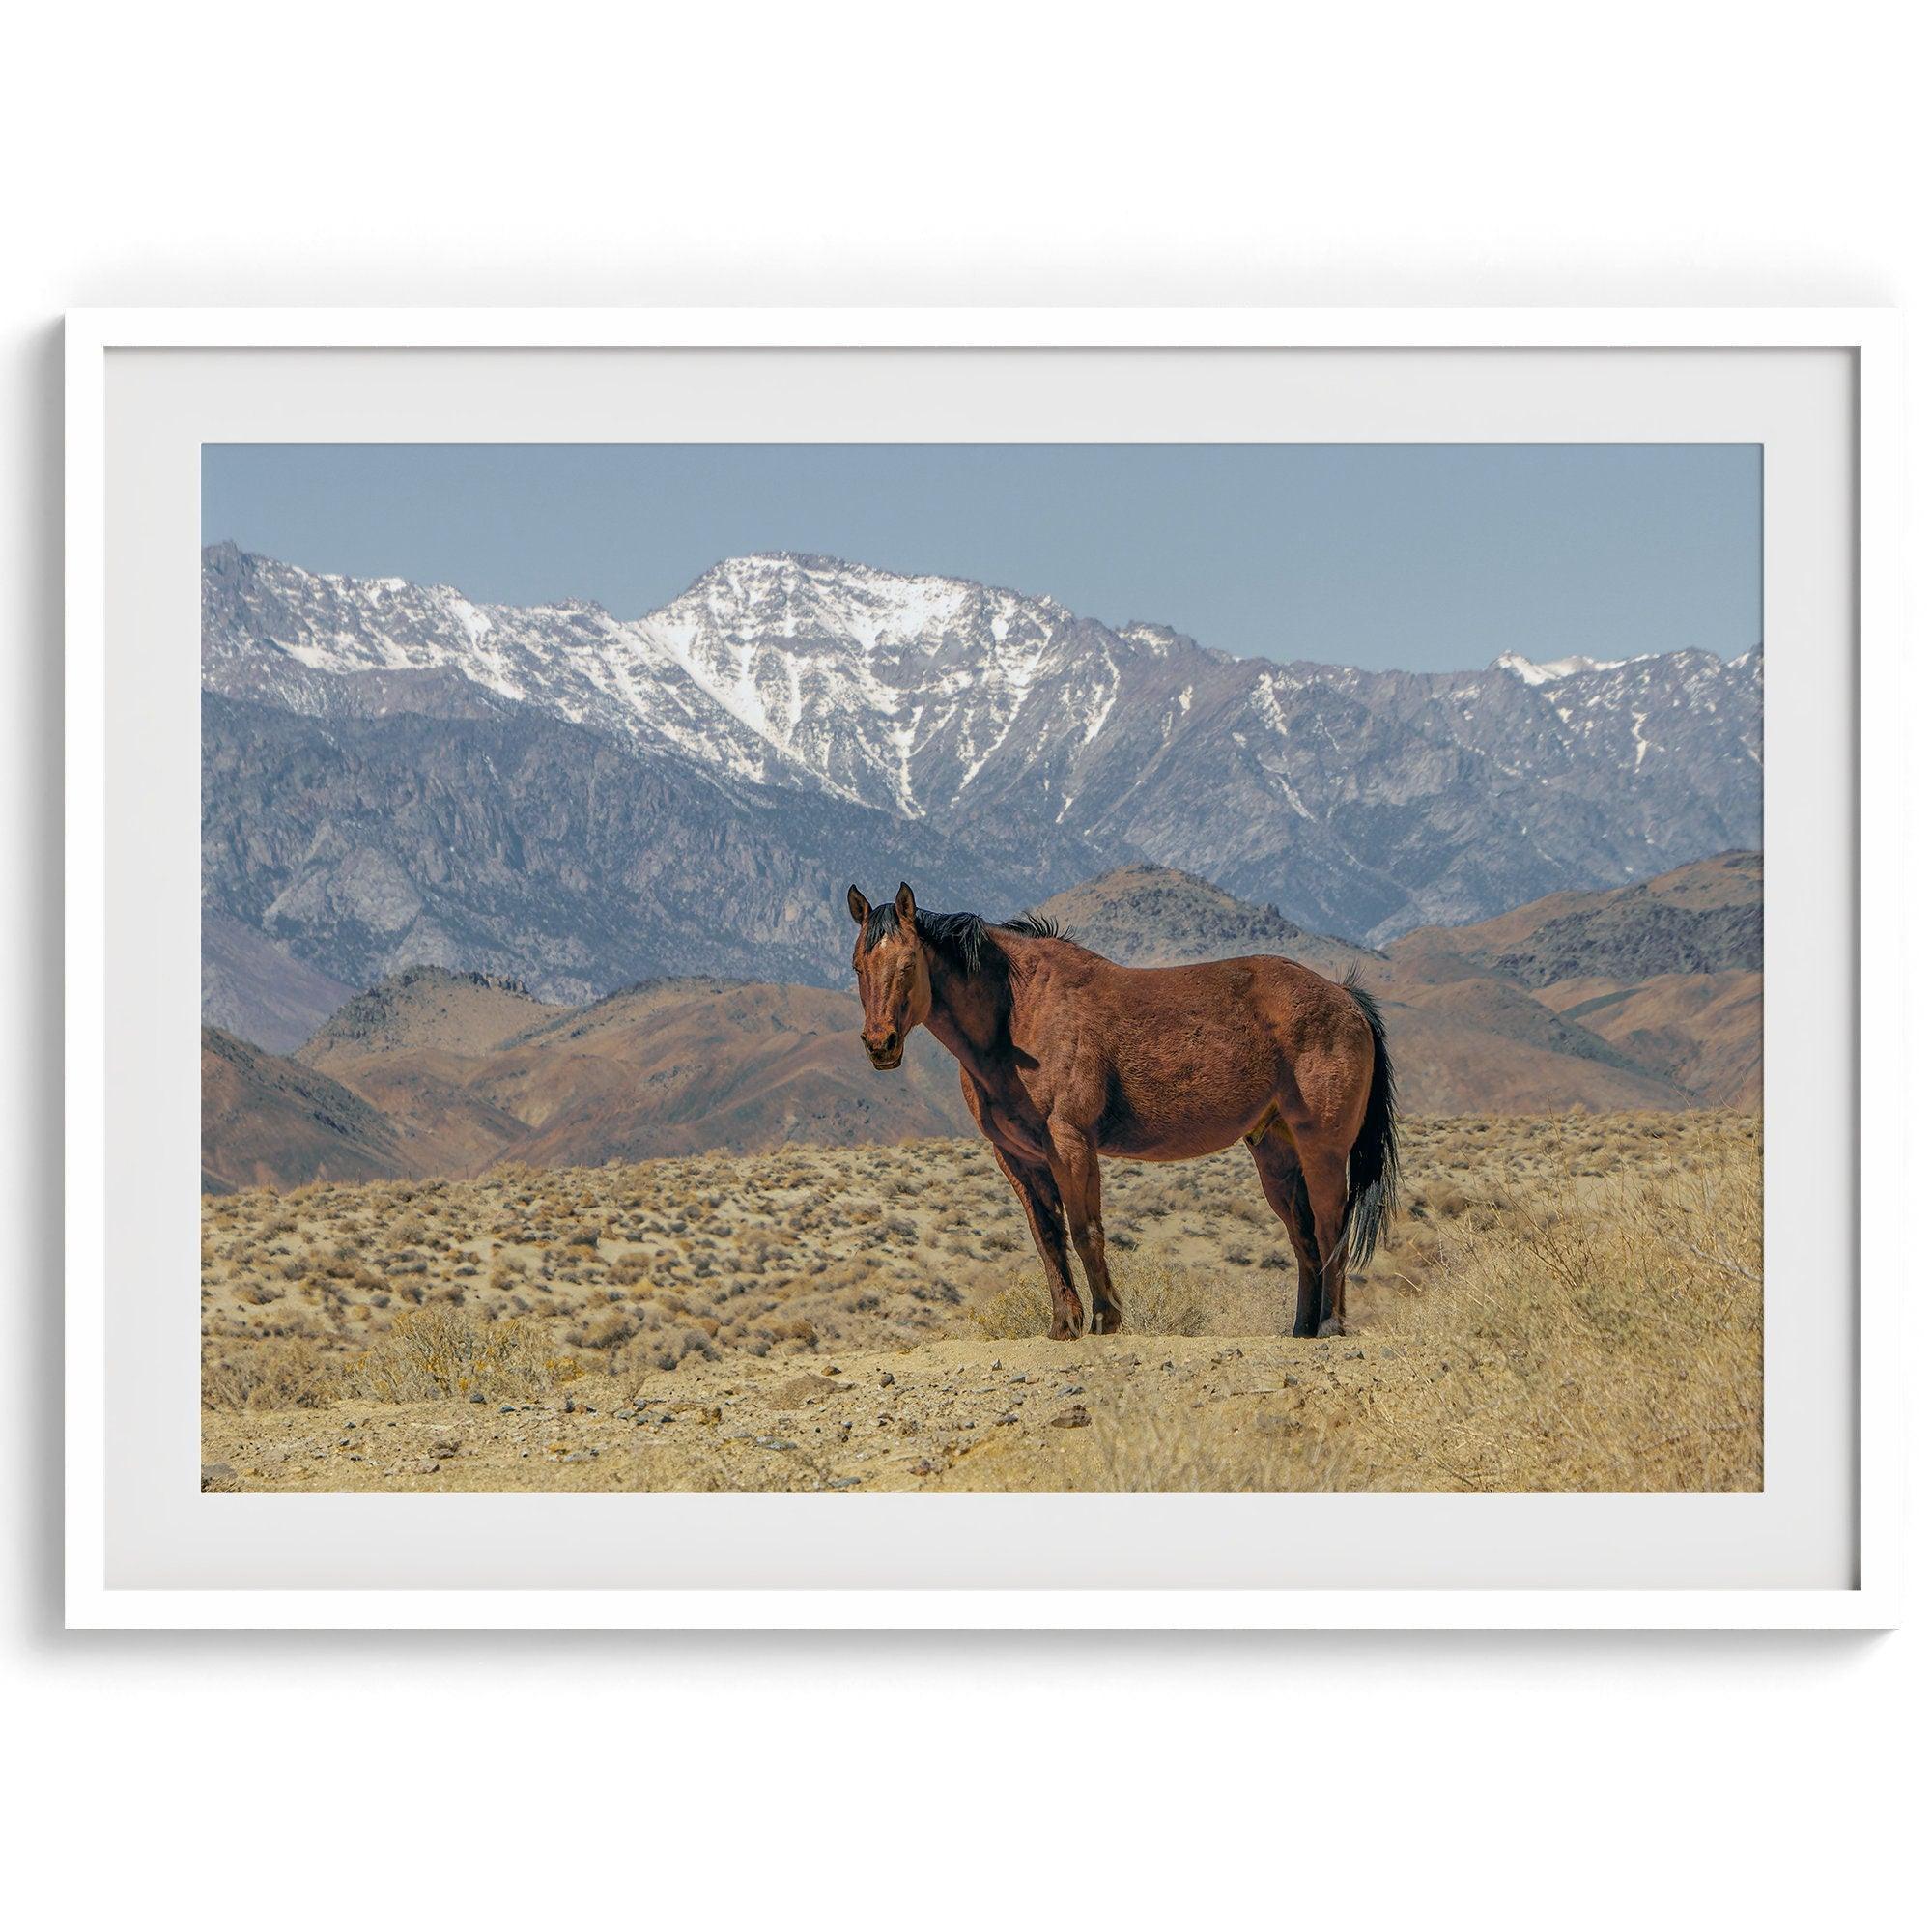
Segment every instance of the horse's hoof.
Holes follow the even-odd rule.
[[[1123,1318],[1118,1309],[1109,1309],[1096,1315],[1093,1326],[1094,1332],[1100,1334],[1111,1334],[1122,1331],[1123,1325]]]
[[[1346,1332],[1342,1320],[1331,1316],[1323,1321],[1317,1331],[1318,1337],[1326,1338],[1342,1336]]]
[[[1050,1325],[1047,1338],[1056,1341],[1065,1341],[1079,1339],[1082,1332],[1081,1328],[1068,1324],[1057,1321]]]

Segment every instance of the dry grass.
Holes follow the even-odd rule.
[[[1457,1364],[1449,1374],[1391,1405],[1377,1424],[1388,1440],[1429,1441],[1432,1463],[1462,1488],[1494,1491],[1759,1489],[1762,1484],[1763,1261],[1761,1139],[1750,1131],[1692,1171],[1618,1179],[1599,1187],[1530,1185],[1489,1227],[1454,1234],[1443,1246],[1431,1289],[1418,1294],[1404,1335]]]
[[[1389,1245],[1350,1287],[1350,1336],[1333,1345],[1288,1342],[1295,1269],[1243,1150],[1181,1167],[1108,1164],[1106,1226],[1128,1323],[1119,1350],[1075,1344],[1113,1379],[1090,1383],[1094,1427],[1035,1437],[1025,1426],[959,1439],[973,1455],[928,1454],[961,1398],[905,1446],[952,1486],[1146,1489],[1750,1489],[1761,1484],[1761,1179],[1756,1118],[1712,1114],[1417,1120],[1406,1131],[1404,1212]],[[889,1148],[811,1148],[554,1172],[510,1167],[474,1179],[254,1191],[204,1201],[204,1403],[218,1415],[301,1414],[341,1403],[542,1403],[739,1399],[747,1379],[890,1355],[908,1404],[923,1355],[972,1343],[990,1359],[1045,1334],[1048,1301],[1016,1202],[980,1141],[928,1141]],[[1242,1342],[1250,1385],[1175,1386],[1215,1338]],[[1161,1382],[1162,1351],[1136,1352],[1137,1338],[1166,1338],[1179,1366]]]
[[[1226,1427],[1183,1409],[1125,1408],[1095,1440],[1094,1461],[1078,1487],[1113,1490],[1456,1490],[1492,1492],[1758,1491],[1763,1481],[1762,1164],[1758,1123],[1742,1122],[1695,1168],[1582,1183],[1537,1179],[1435,1244],[1428,1273],[1350,1339],[1375,1341],[1376,1367],[1331,1392],[1333,1356],[1318,1349],[1308,1386]]]
[[[1216,1304],[1200,1281],[1188,1278],[1165,1261],[1127,1256],[1109,1264],[1126,1333],[1152,1336],[1198,1336],[1212,1332],[1247,1332],[1247,1328],[1224,1293]],[[1015,1268],[981,1289],[972,1299],[971,1316],[980,1331],[991,1339],[1015,1339],[1045,1334],[1051,1320],[1051,1300],[1042,1270],[1037,1265]],[[1265,1321],[1265,1311],[1255,1311]]]

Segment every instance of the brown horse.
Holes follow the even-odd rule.
[[[903,882],[894,901],[873,907],[854,885],[847,903],[859,929],[853,955],[865,1013],[861,1039],[878,1070],[898,1067],[910,1031],[924,1023],[959,1062],[966,1104],[1021,1201],[1052,1292],[1051,1338],[1079,1336],[1087,1320],[1066,1261],[1068,1230],[1089,1283],[1094,1329],[1111,1333],[1122,1324],[1105,1256],[1098,1156],[1180,1161],[1247,1142],[1269,1204],[1286,1228],[1299,1267],[1294,1335],[1343,1333],[1348,1253],[1364,1265],[1394,1205],[1397,1172],[1395,1085],[1377,1002],[1351,980],[1341,986],[1287,958],[1261,956],[1162,969],[1124,969],[1064,938],[1050,923],[1029,917],[994,925],[974,915],[923,913]]]

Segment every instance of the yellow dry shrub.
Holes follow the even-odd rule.
[[[581,1363],[550,1342],[541,1325],[518,1318],[487,1322],[448,1304],[436,1304],[399,1314],[384,1336],[344,1365],[340,1375],[345,1392],[379,1401],[412,1402],[465,1397],[474,1393],[497,1400],[540,1398],[582,1374]]]
[[[204,1341],[202,1374],[202,1406],[216,1409],[284,1409],[321,1406],[335,1399],[336,1392],[330,1360],[308,1342],[293,1339],[217,1341],[212,1338]]]

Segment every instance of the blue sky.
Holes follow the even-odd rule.
[[[950,574],[1045,595],[1102,622],[1159,621],[1234,654],[1433,670],[1483,665],[1502,652],[1615,657],[1692,646],[1731,656],[1761,641],[1760,450],[1754,445],[255,445],[204,447],[203,535],[320,571],[455,583],[474,600],[514,604],[581,596],[629,617],[662,605],[722,556],[768,549],[826,553],[895,570]]]

